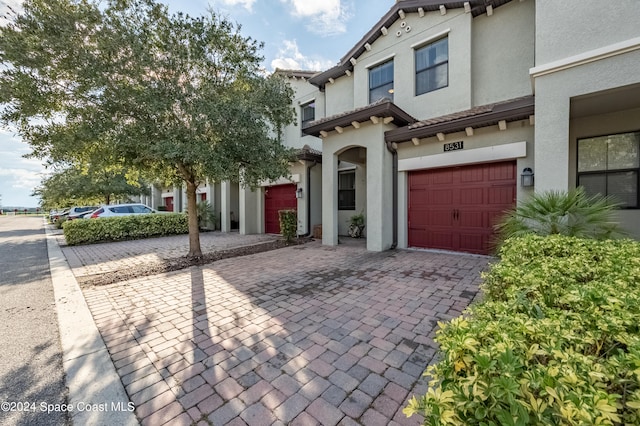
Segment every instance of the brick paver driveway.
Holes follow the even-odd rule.
[[[84,290],[84,294],[127,391],[143,424],[245,424],[252,425],[293,424],[310,425],[363,424],[367,425],[420,424],[420,418],[407,419],[401,411],[409,395],[426,391],[421,374],[435,354],[434,331],[437,321],[457,316],[476,295],[480,272],[489,258],[415,251],[368,252],[359,245],[325,247],[315,242],[255,255],[219,261],[213,264]]]

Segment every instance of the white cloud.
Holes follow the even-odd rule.
[[[352,16],[350,9],[342,0],[323,0],[319,1],[299,0],[280,0],[284,3],[289,5],[292,9],[291,14],[296,17],[306,18],[310,18],[311,22],[307,26],[308,30],[319,35],[327,36],[345,33],[347,29],[346,23]]]
[[[222,1],[225,5],[234,6],[240,5],[249,11],[252,11],[253,7],[253,3],[254,4],[256,0],[222,0]]]
[[[5,183],[11,188],[32,190],[41,183],[42,173],[38,173],[31,170],[21,169],[16,168],[6,169],[0,169],[0,176]]]
[[[0,0],[0,26],[5,24],[9,22],[14,17],[16,13],[22,12],[22,6],[23,0]]]
[[[314,57],[306,56],[301,53],[297,44],[296,40],[283,40],[282,45],[278,52],[275,59],[271,61],[271,66],[274,71],[276,68],[292,70],[303,70],[322,71],[327,69],[335,64],[330,60]]]

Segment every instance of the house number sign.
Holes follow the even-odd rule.
[[[445,143],[444,145],[444,152],[459,150],[463,149],[463,141],[458,141],[456,142]]]

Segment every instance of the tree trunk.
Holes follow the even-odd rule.
[[[105,198],[106,204],[107,205],[111,204],[110,203],[110,195],[112,194],[106,194]]]
[[[199,236],[199,232],[196,197],[196,184],[192,181],[187,181],[186,195],[187,195],[188,226],[189,232],[189,248],[188,257],[193,258],[198,258],[202,257],[202,254]]]

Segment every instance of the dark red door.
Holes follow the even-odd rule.
[[[450,250],[486,254],[490,252],[493,233],[493,226],[502,214],[514,205],[516,198],[516,165],[513,161],[417,171],[409,174],[409,191],[408,228],[409,246]]]
[[[269,233],[280,234],[280,229],[279,218],[278,211],[282,210],[297,209],[296,188],[296,184],[288,184],[286,185],[278,185],[265,188],[265,232]]]
[[[173,197],[166,197],[165,200],[165,204],[167,211],[172,212],[173,212]]]

